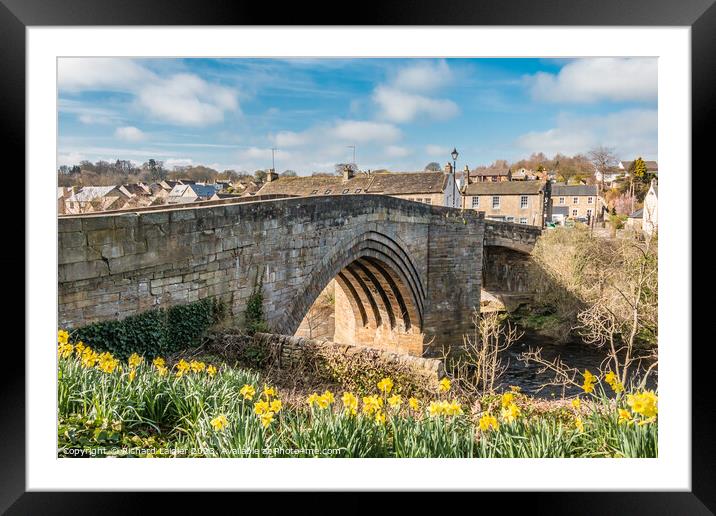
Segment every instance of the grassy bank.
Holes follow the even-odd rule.
[[[124,363],[107,353],[100,354],[81,343],[69,343],[67,334],[60,331],[58,385],[58,454],[62,457],[88,456],[181,457],[311,456],[328,457],[655,457],[657,452],[656,395],[650,392],[618,393],[615,400],[604,395],[602,378],[590,377],[580,398],[549,403],[526,396],[516,390],[467,400],[456,396],[447,378],[433,395],[420,399],[403,396],[401,385],[387,378],[376,384],[371,392],[347,392],[326,389],[315,392],[296,393],[268,384],[260,372],[197,360],[181,360],[171,364],[158,357],[151,362],[134,354]],[[611,377],[605,380],[612,388],[621,388]]]

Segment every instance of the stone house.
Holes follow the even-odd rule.
[[[57,214],[65,214],[67,207],[66,202],[79,188],[71,185],[70,187],[57,187]]]
[[[643,210],[642,227],[643,230],[648,236],[658,231],[658,186],[656,180],[652,180],[650,187],[645,197]]]
[[[551,187],[551,206],[552,210],[557,207],[567,207],[568,211],[568,218],[586,220],[601,215],[604,204],[603,199],[599,197],[596,185],[566,185],[563,183],[554,183]]]
[[[396,197],[432,205],[459,207],[460,194],[453,174],[444,172],[413,172],[379,173],[355,172],[351,170],[345,170],[341,176],[307,176],[279,177],[274,173],[267,174],[266,181],[259,191],[257,195],[278,195],[301,196],[339,195],[376,194]]]
[[[122,209],[133,196],[124,186],[111,185],[113,186],[85,186],[70,196],[65,201],[65,214],[77,214]]]
[[[478,167],[471,172],[470,171],[468,183],[477,182],[503,182],[512,180],[512,171],[507,166],[506,162],[503,160],[498,160],[494,167]]]
[[[545,214],[545,198],[550,196],[545,181],[511,181],[489,182],[472,182],[463,189],[463,208],[485,212],[485,219],[497,220],[537,226],[543,226]]]
[[[188,203],[207,200],[217,200],[219,199],[215,185],[204,185],[195,183],[193,184],[176,184],[167,197],[167,204],[173,204]]]

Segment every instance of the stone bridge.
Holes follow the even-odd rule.
[[[485,224],[482,275],[482,293],[481,300],[483,308],[512,310],[523,303],[528,303],[533,299],[534,289],[531,280],[530,268],[532,264],[530,253],[542,231],[540,227],[499,221],[486,220]]]
[[[432,206],[381,195],[354,195],[280,199],[238,203],[207,202],[181,207],[60,217],[58,223],[59,325],[70,328],[101,320],[121,318],[156,307],[185,303],[208,297],[225,299],[240,325],[248,300],[258,284],[262,288],[264,313],[273,332],[294,335],[318,297],[331,283],[346,306],[348,316],[342,324],[341,340],[419,355],[440,350],[443,345],[459,345],[470,328],[472,311],[479,306],[482,281],[483,245],[525,251],[535,239],[535,233],[513,224],[484,221],[482,213]]]

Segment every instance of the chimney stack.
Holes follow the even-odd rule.
[[[270,169],[268,170],[267,171],[266,178],[266,182],[268,183],[278,179],[278,175],[275,171],[274,169]]]
[[[343,180],[346,181],[354,177],[354,171],[351,166],[347,165],[345,165],[343,169]]]
[[[464,172],[463,171],[464,180],[464,184],[466,185],[470,184],[470,180],[469,182],[470,176],[470,170],[468,165],[465,165]]]

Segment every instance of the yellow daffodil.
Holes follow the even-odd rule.
[[[269,385],[264,384],[263,391],[262,390],[263,395],[269,398],[273,396],[276,396],[276,392],[275,388],[271,387],[267,386]]]
[[[259,416],[261,423],[264,428],[267,428],[272,422],[274,418],[274,412],[269,411],[264,413]]]
[[[363,404],[363,412],[368,415],[372,415],[376,412],[380,411],[383,405],[383,399],[377,396],[373,395],[371,396],[367,396],[362,398]]]
[[[71,357],[74,351],[74,347],[72,344],[66,343],[62,343],[58,344],[58,354],[63,358],[67,358]]]
[[[93,350],[90,347],[86,347],[83,351],[81,360],[83,367],[87,368],[91,368],[95,366],[98,360],[99,355]]]
[[[224,430],[228,426],[229,422],[225,415],[221,414],[210,421],[210,423],[215,431],[219,432]]]
[[[628,424],[632,422],[632,417],[629,411],[625,409],[618,409],[619,418],[618,421],[619,424]]]
[[[212,365],[209,365],[207,368],[207,373],[210,377],[214,377],[216,375],[217,371],[216,367]]]
[[[588,370],[585,369],[583,376],[584,378],[584,382],[582,386],[583,390],[587,393],[590,393],[594,391],[594,382],[596,381],[596,377]]]
[[[440,393],[445,393],[449,391],[451,387],[451,383],[449,379],[448,378],[444,378],[439,382],[438,389]]]
[[[198,373],[202,371],[206,368],[206,367],[205,363],[200,361],[194,361],[194,360],[190,362],[190,367],[193,373]]]
[[[417,398],[411,397],[410,399],[409,397],[408,403],[409,407],[413,410],[419,410],[419,402]]]
[[[501,415],[502,419],[508,423],[514,422],[521,414],[521,409],[514,403],[510,403],[507,407],[503,407],[501,411]]]
[[[60,329],[58,331],[58,344],[67,344],[69,340],[69,334],[66,330]]]
[[[136,369],[132,368],[129,373],[128,378],[128,379],[130,382],[134,380],[136,376]]]
[[[165,367],[166,364],[164,359],[160,357],[156,357],[153,361],[152,363],[157,369]]]
[[[616,394],[624,391],[624,386],[619,380],[617,376],[614,372],[610,371],[605,375],[605,380]]]
[[[282,401],[278,399],[274,399],[270,404],[270,411],[274,413],[278,413],[282,408]]]
[[[380,391],[385,394],[389,394],[391,391],[393,387],[393,381],[389,378],[385,377],[387,378],[383,378],[380,382],[378,382],[377,386]]]
[[[254,404],[254,412],[258,415],[260,415],[270,411],[270,406],[269,402],[264,400],[260,400]]]
[[[575,427],[580,433],[584,432],[584,425],[582,421],[581,417],[577,416],[575,419]]]
[[[77,356],[80,358],[85,348],[86,347],[82,341],[81,341],[75,344],[75,351]]]
[[[506,407],[511,406],[509,405],[513,403],[514,398],[514,394],[511,392],[505,392],[501,397],[501,404],[503,408]]]
[[[579,410],[581,406],[581,402],[579,398],[574,398],[571,402],[572,407],[577,410]]]
[[[328,389],[321,395],[317,397],[316,404],[320,407],[318,408],[324,409],[330,406],[335,400],[333,395]]]
[[[128,361],[128,365],[132,368],[135,368],[139,366],[143,361],[143,357],[142,357],[135,353],[134,353],[129,357]]]
[[[248,400],[252,400],[256,393],[255,388],[251,385],[245,384],[239,391],[240,395],[242,395],[244,399]]]
[[[377,411],[375,414],[375,422],[379,424],[384,425],[386,421],[386,417],[384,413],[381,411]]]
[[[457,401],[453,400],[452,402],[444,401],[437,401],[431,402],[428,408],[429,414],[432,416],[437,416],[441,415],[450,416],[454,416],[459,415],[463,413],[461,406]]]
[[[177,370],[176,375],[177,377],[181,377],[185,374],[190,370],[190,364],[183,359],[181,359],[176,365]]]
[[[487,431],[491,429],[498,430],[499,428],[499,424],[496,417],[495,417],[489,413],[485,413],[479,420],[479,427],[481,431]]]
[[[355,395],[349,392],[344,392],[342,397],[342,401],[346,411],[351,415],[356,415],[358,407],[358,400]]]
[[[307,400],[306,400],[308,405],[312,407],[312,406],[318,402],[319,396],[319,395],[315,392],[308,396]]]
[[[643,391],[640,393],[627,395],[627,403],[633,412],[647,418],[655,417],[658,412],[658,405],[657,407],[658,397],[653,391]]]
[[[162,377],[166,375],[168,370],[165,366],[159,366],[156,368],[159,375],[159,376],[163,376]]]
[[[114,372],[119,365],[119,361],[113,357],[111,353],[108,352],[104,352],[98,356],[97,361],[97,367],[102,371],[109,374]]]
[[[396,394],[396,395],[391,396],[387,401],[389,405],[393,408],[398,408],[401,406],[402,402],[402,398],[400,395]]]

